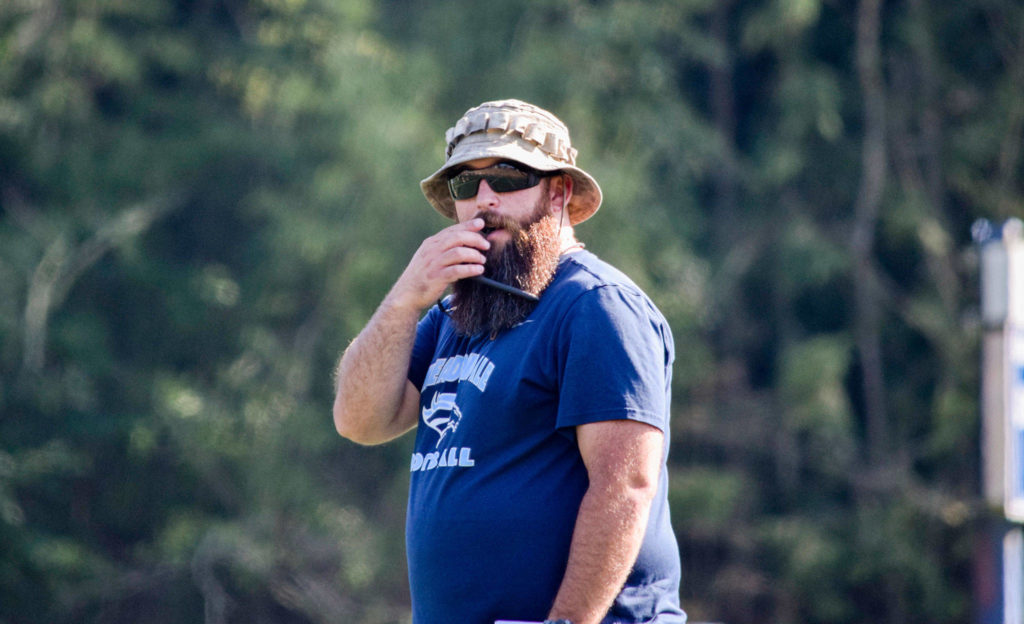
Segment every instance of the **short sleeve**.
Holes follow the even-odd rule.
[[[616,286],[601,286],[584,293],[574,304],[561,331],[560,346],[562,357],[558,427],[564,429],[598,421],[628,419],[646,423],[667,432],[669,423],[671,372],[674,350],[670,329],[663,317],[645,295],[638,291]]]
[[[416,334],[408,374],[408,379],[417,389],[421,389],[428,369],[433,358],[440,328],[443,318],[443,314],[437,306],[433,306],[423,318],[417,324]]]

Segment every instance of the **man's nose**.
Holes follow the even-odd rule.
[[[496,206],[499,202],[498,194],[489,186],[486,180],[480,180],[475,200],[478,207],[491,207]]]

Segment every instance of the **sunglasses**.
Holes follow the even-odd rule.
[[[497,193],[504,193],[522,190],[536,186],[542,178],[551,176],[555,172],[543,172],[515,163],[503,162],[491,167],[480,169],[465,169],[453,175],[448,178],[448,188],[453,199],[458,200],[470,199],[476,196],[478,192],[480,181],[485,180],[490,188]]]

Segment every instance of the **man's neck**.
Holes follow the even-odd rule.
[[[575,252],[584,249],[584,244],[576,239],[574,232],[572,227],[566,226],[561,229],[560,238],[560,253],[563,254]]]

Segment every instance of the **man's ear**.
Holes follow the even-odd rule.
[[[572,197],[573,185],[573,181],[571,177],[567,175],[561,175],[556,177],[552,177],[549,187],[549,200],[553,212],[560,212],[563,208],[567,206]]]

